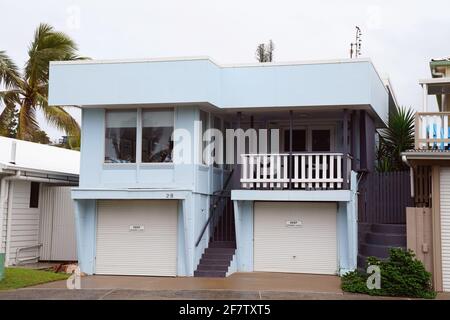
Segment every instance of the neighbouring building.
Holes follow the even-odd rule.
[[[424,79],[419,81],[423,91],[423,103],[422,110],[416,113],[415,132],[415,149],[404,153],[403,158],[410,166],[413,174],[412,185],[412,194],[414,196],[415,208],[408,208],[407,228],[408,232],[408,247],[414,250],[416,254],[425,264],[427,268],[433,275],[433,284],[437,291],[450,291],[450,128],[449,124],[450,106],[449,96],[450,92],[450,58],[431,60],[430,65],[432,78]],[[430,102],[430,97],[434,98]]]
[[[71,192],[76,205],[76,218],[78,259],[82,271],[88,274],[171,276],[224,276],[234,272],[258,271],[325,274],[342,274],[357,267],[357,188],[359,173],[374,171],[376,129],[385,127],[391,95],[371,62],[366,59],[237,65],[220,65],[207,58],[148,60],[52,62],[50,66],[49,101],[51,105],[78,105],[82,110],[82,130],[80,184]],[[248,133],[244,149],[233,148],[222,153],[234,163],[208,162],[203,158],[209,143],[202,138],[210,127],[225,134],[228,129],[256,129],[258,133],[277,129],[276,134],[256,146],[250,143],[252,134]],[[181,154],[174,151],[179,143],[188,145]],[[182,133],[183,137],[171,139],[173,132]]]
[[[74,207],[71,197],[71,186],[78,186],[79,160],[79,152],[26,141],[0,137],[0,221],[1,263],[7,266],[19,265],[41,261],[77,261],[74,213]]]

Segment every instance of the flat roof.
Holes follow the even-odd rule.
[[[206,60],[221,68],[250,67],[257,67],[280,66],[289,65],[304,65],[325,64],[348,63],[353,63],[368,62],[372,63],[371,59],[367,58],[347,59],[349,58],[339,59],[309,60],[290,61],[280,62],[266,62],[262,63],[258,62],[252,63],[244,63],[222,64],[217,62],[208,56],[192,56],[188,57],[171,57],[149,58],[112,59],[94,59],[84,60],[62,61],[51,61],[50,65],[72,65],[95,64],[119,64],[132,63],[155,62],[185,61]]]

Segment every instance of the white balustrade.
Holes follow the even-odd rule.
[[[343,166],[344,156],[342,153],[295,153],[291,155],[287,154],[242,154],[242,171],[241,184],[244,189],[285,189],[289,187],[289,183],[292,183],[292,189],[312,189],[316,190],[337,189],[342,189],[344,177],[342,170]],[[346,158],[348,171],[350,170],[351,164],[350,158]],[[292,162],[292,174],[289,176],[290,168],[290,158]]]
[[[435,149],[446,150],[450,149],[450,133],[449,120],[450,112],[437,112],[433,113],[427,112],[425,113],[417,113],[416,116],[415,148],[420,149]]]

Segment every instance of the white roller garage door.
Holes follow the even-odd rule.
[[[254,271],[302,273],[325,274],[337,274],[337,237],[336,233],[337,207],[335,203],[276,202],[256,202],[254,209]]]
[[[96,274],[170,276],[176,276],[177,246],[177,201],[163,200],[106,200],[98,202],[96,262]]]
[[[442,261],[442,269],[443,291],[450,292],[450,167],[442,167],[440,171],[440,203],[441,225],[441,239]]]

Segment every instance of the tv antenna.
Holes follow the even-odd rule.
[[[362,34],[361,30],[357,25],[356,27],[355,42],[351,43],[350,52],[350,58],[358,58],[361,54],[361,46],[362,40],[361,38]]]

